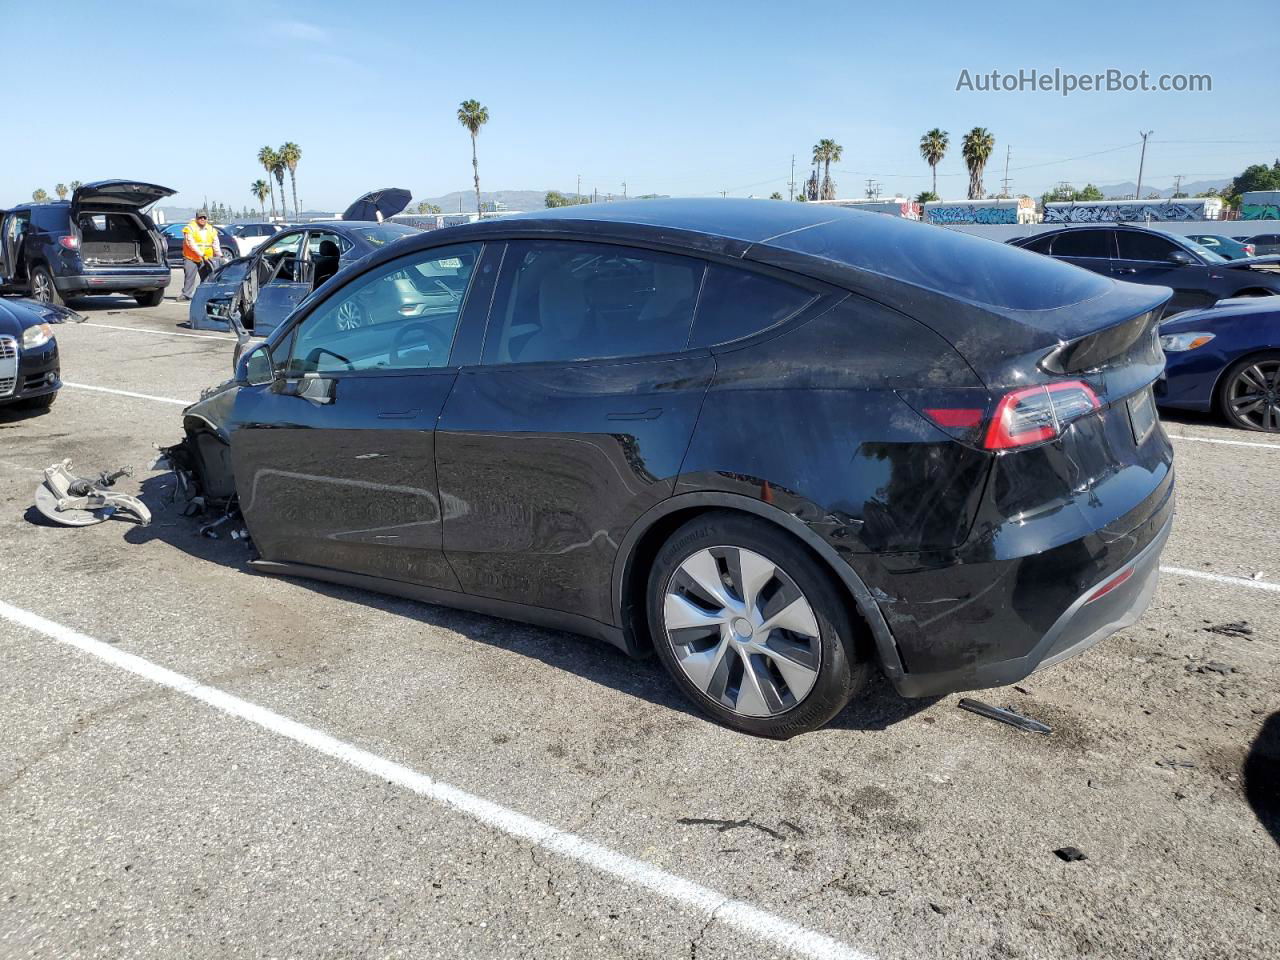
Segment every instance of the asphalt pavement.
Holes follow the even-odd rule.
[[[87,322],[57,328],[67,386],[47,415],[0,414],[0,958],[343,957],[727,957],[1274,958],[1280,938],[1280,802],[1260,731],[1280,713],[1280,438],[1234,431],[1205,416],[1166,421],[1178,454],[1179,510],[1154,605],[1137,624],[1086,653],[1014,686],[975,695],[1050,723],[1051,736],[1031,735],[957,709],[958,696],[904,702],[879,681],[827,729],[778,744],[719,728],[684,704],[655,661],[635,663],[599,643],[547,630],[339,587],[253,574],[243,543],[203,538],[167,499],[172,477],[149,468],[157,446],[180,440],[181,405],[230,373],[231,338],[185,329],[185,304],[142,309],[123,299],[101,298],[78,307]],[[121,490],[142,493],[156,517],[148,528],[116,521],[74,530],[34,524],[30,507],[43,468],[67,456],[82,473],[132,465]],[[1067,863],[1053,851],[1077,846],[1088,858]]]

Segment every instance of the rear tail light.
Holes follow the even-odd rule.
[[[1098,588],[1085,600],[1085,604],[1091,603],[1097,600],[1118,588],[1131,578],[1134,572],[1134,568],[1130,567],[1112,578]]]
[[[70,250],[74,250],[78,248],[79,244],[79,240],[77,237],[69,235],[59,236],[58,241],[63,248]]]
[[[1012,449],[1051,440],[1059,436],[1070,422],[1099,408],[1099,402],[1093,390],[1083,381],[1074,380],[1012,391],[1001,399],[992,418],[983,442],[985,449],[998,450]]]
[[[1256,247],[1252,244],[1245,244],[1244,247],[1246,256],[1253,257],[1255,254]]]

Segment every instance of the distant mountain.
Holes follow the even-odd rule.
[[[504,204],[508,211],[530,211],[544,209],[545,205],[544,201],[546,190],[511,190],[485,191],[481,190],[481,201],[486,204],[496,202]],[[474,190],[460,190],[436,197],[421,197],[415,195],[410,205],[410,211],[414,210],[419,202],[431,203],[441,207],[443,213],[475,212],[476,208],[475,194]]]
[[[1182,184],[1181,192],[1193,197],[1197,194],[1213,189],[1221,190],[1231,184],[1230,179],[1187,182]],[[1108,198],[1133,197],[1138,185],[1131,181],[1107,185],[1101,185],[1097,188]],[[1173,187],[1159,188],[1143,184],[1141,200],[1154,192],[1163,198],[1171,198],[1174,192]]]

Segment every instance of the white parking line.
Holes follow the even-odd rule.
[[[1160,566],[1160,572],[1168,575],[1181,576],[1214,582],[1232,586],[1245,587],[1270,592],[1280,593],[1280,583],[1219,574],[1170,566]]]
[[[0,600],[0,617],[88,654],[112,666],[189,697],[384,780],[389,781],[468,816],[482,824],[643,890],[681,905],[767,943],[818,960],[874,960],[869,956],[825,935],[793,923],[767,911],[555,827],[374,754],[274,712],[197,681]]]
[[[82,326],[116,330],[137,333],[191,338],[234,342],[236,338],[232,336],[224,336],[216,334],[204,334],[186,333],[175,331],[162,331],[118,325],[105,324],[86,321],[77,325]]]
[[[190,405],[193,401],[161,397],[128,391],[63,381],[63,386],[67,387],[135,398],[185,406]]]
[[[1245,441],[1196,437],[1188,436],[1170,435],[1170,438],[1176,440],[1237,446],[1280,450],[1280,443],[1251,442]]]

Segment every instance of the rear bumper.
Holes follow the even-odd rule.
[[[1096,534],[1045,552],[1028,565],[1014,561],[982,564],[979,578],[987,583],[967,597],[922,608],[918,603],[905,610],[882,600],[880,606],[899,643],[910,636],[915,642],[902,649],[902,667],[885,670],[901,695],[921,697],[1007,685],[1082,652],[1103,639],[1137,621],[1149,605],[1158,581],[1160,555],[1173,524],[1174,488],[1172,474],[1144,505],[1140,522],[1104,545]],[[1062,584],[1075,584],[1070,595],[1063,595]]]
[[[168,265],[143,268],[95,272],[90,271],[74,275],[54,278],[54,283],[59,294],[75,296],[98,292],[143,291],[167,288],[171,275]]]

